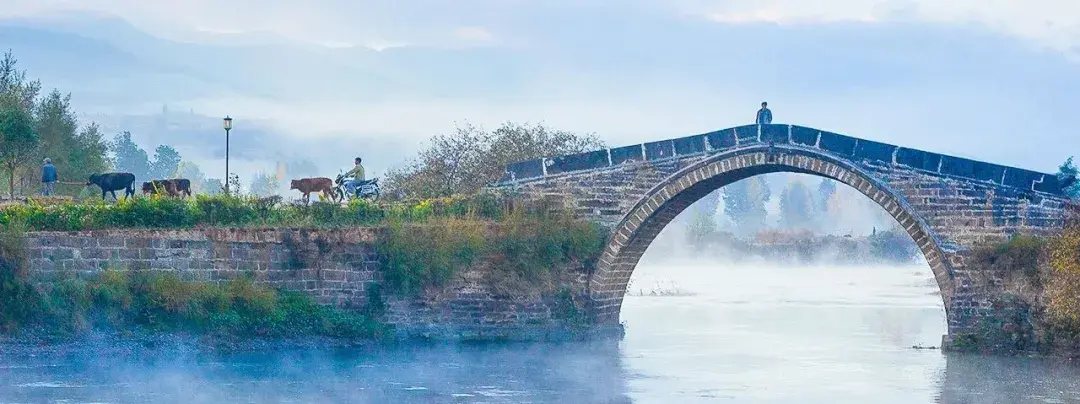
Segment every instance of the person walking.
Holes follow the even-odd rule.
[[[45,158],[42,170],[42,184],[43,182],[42,196],[51,197],[53,193],[54,184],[58,181],[58,174],[57,170],[49,158]]]
[[[760,125],[765,124],[771,124],[772,120],[772,112],[767,107],[767,102],[761,102],[761,109],[757,110],[756,124]]]

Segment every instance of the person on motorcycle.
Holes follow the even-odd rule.
[[[358,156],[354,161],[354,167],[343,175],[347,178],[352,178],[345,183],[347,190],[355,196],[357,188],[366,183],[365,178],[365,173],[364,168],[361,163],[362,159]]]

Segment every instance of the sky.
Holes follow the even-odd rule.
[[[125,0],[4,0],[3,16],[41,15],[61,11],[90,11],[120,16],[153,33],[176,38],[191,38],[203,33],[271,32],[297,40],[340,46],[352,44],[378,47],[423,43],[464,45],[514,43],[535,34],[531,29],[538,22],[557,24],[560,16],[575,14],[669,15],[690,19],[702,19],[723,23],[771,22],[785,24],[825,24],[853,21],[871,23],[911,21],[951,24],[978,24],[994,31],[1031,40],[1042,45],[1068,52],[1076,52],[1080,38],[1080,3],[1064,0],[844,0],[825,0],[810,2],[799,0],[648,0],[595,1],[553,0],[542,2],[518,0],[423,0],[407,2],[348,0],[274,1],[252,0],[192,0],[180,2]]]
[[[310,92],[288,89],[267,97],[254,90],[182,95],[163,94],[149,106],[163,103],[273,122],[277,129],[296,137],[391,138],[412,149],[432,134],[451,131],[455,123],[467,121],[490,127],[505,121],[543,122],[566,130],[595,133],[613,146],[683,136],[749,123],[759,103],[768,100],[778,123],[805,125],[864,138],[1043,171],[1054,171],[1062,160],[1080,150],[1080,138],[1070,126],[1080,88],[1080,2],[1056,0],[696,0],[548,1],[500,0],[418,1],[308,0],[163,1],[123,0],[0,0],[0,19],[41,18],[58,15],[118,17],[144,33],[170,41],[198,44],[260,44],[272,47],[296,47],[359,59],[408,51],[412,62],[382,73],[387,79],[356,92],[333,84],[354,79],[348,69],[283,79],[301,87],[324,78],[329,83],[309,85]],[[245,69],[260,70],[268,65],[251,62]],[[108,104],[86,102],[109,112]],[[357,56],[362,50],[376,56]]]

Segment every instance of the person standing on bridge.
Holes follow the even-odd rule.
[[[58,181],[58,174],[57,170],[49,158],[45,158],[42,170],[42,180],[43,186],[41,196],[48,197],[52,196],[54,184]]]
[[[761,102],[761,109],[757,110],[756,124],[760,125],[765,124],[771,124],[772,120],[772,112],[767,107],[767,102]]]

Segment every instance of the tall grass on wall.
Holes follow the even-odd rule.
[[[557,271],[571,262],[586,266],[593,266],[603,247],[607,232],[599,225],[576,219],[563,212],[541,214],[512,211],[504,214],[501,220],[493,222],[466,217],[433,217],[421,223],[394,221],[387,226],[378,245],[383,264],[383,272],[389,291],[407,294],[415,294],[429,287],[441,287],[470,266],[482,261],[495,267],[488,272],[497,291],[512,293],[524,291],[553,291],[556,284]]]
[[[454,218],[435,218],[421,225],[396,221],[390,223],[378,245],[378,251],[383,260],[383,274],[387,289],[405,294],[416,294],[426,287],[439,287],[452,280],[462,269],[471,265],[485,252],[487,239],[487,224],[479,221]]]
[[[114,203],[96,201],[76,203],[11,205],[0,209],[0,225],[17,222],[25,223],[31,231],[72,231],[125,228],[249,227],[298,226],[321,227],[373,225],[392,220],[411,222],[422,221],[432,217],[465,217],[498,221],[509,211],[507,201],[488,195],[443,198],[401,203],[376,203],[358,199],[345,205],[315,201],[310,204],[280,204],[275,199],[222,195],[211,196],[199,195],[189,200],[157,196],[123,199]]]

